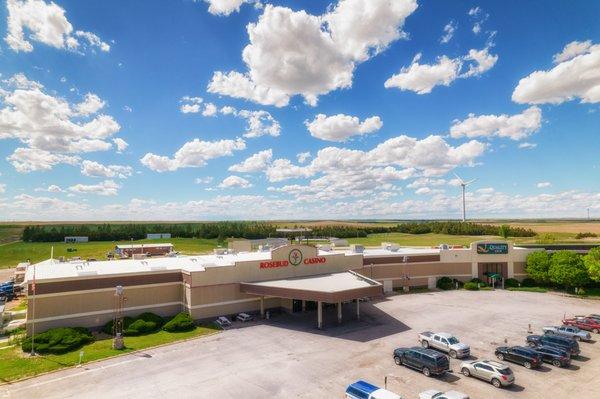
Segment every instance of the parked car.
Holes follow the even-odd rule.
[[[556,367],[566,367],[571,363],[570,354],[564,350],[555,347],[547,346],[541,346],[534,349],[542,358],[543,361],[552,364]]]
[[[470,356],[470,346],[460,342],[458,338],[451,334],[442,332],[438,333],[427,331],[419,334],[419,341],[424,348],[428,348],[437,349],[449,354],[450,357],[455,358],[462,358]]]
[[[512,370],[506,365],[496,361],[483,360],[479,361],[462,362],[461,366],[461,373],[467,377],[471,376],[489,382],[497,388],[509,386],[513,384],[515,380]]]
[[[556,347],[560,349],[564,350],[571,354],[571,356],[576,355],[580,353],[579,345],[576,340],[567,337],[555,335],[556,336],[546,335],[530,335],[525,339],[528,345],[533,348],[541,346],[549,346]]]
[[[241,322],[246,322],[251,321],[255,318],[254,317],[246,313],[239,313],[235,319]]]
[[[549,326],[543,327],[543,330],[546,335],[550,335],[554,334],[567,337],[572,338],[578,341],[583,340],[587,341],[591,340],[591,335],[588,331],[583,331],[579,328],[575,326],[570,326],[564,325],[562,326]]]
[[[504,360],[523,365],[526,369],[538,368],[542,363],[542,359],[541,355],[534,350],[529,348],[520,346],[516,346],[510,347],[503,346],[497,348],[495,352],[496,357],[501,361],[505,361]]]
[[[445,392],[440,391],[433,389],[429,390],[419,393],[419,399],[469,399],[469,396],[463,393],[453,390]]]
[[[348,399],[402,399],[400,396],[388,390],[382,389],[363,380],[360,380],[353,383],[348,386],[345,392],[345,398]]]
[[[410,348],[399,348],[393,351],[394,362],[398,365],[404,365],[421,371],[426,376],[437,375],[441,375],[448,371],[449,371],[449,361],[448,357],[436,351],[419,347],[414,347]]]
[[[225,328],[231,326],[232,323],[231,322],[228,318],[224,316],[219,316],[214,322],[222,328]]]
[[[592,318],[582,317],[574,317],[576,318],[566,319],[562,321],[564,325],[568,325],[575,326],[583,330],[590,331],[597,335],[600,331],[600,322]]]
[[[599,322],[600,322],[600,314],[591,314],[586,317],[589,318],[590,318],[595,320]]]

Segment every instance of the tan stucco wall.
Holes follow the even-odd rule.
[[[260,298],[254,298],[253,300],[249,301],[227,304],[223,304],[198,308],[193,308],[189,310],[192,318],[197,320],[216,317],[226,315],[233,315],[242,312],[256,312],[260,310]],[[281,302],[280,298],[265,298],[265,309],[273,308],[277,308],[281,306]]]

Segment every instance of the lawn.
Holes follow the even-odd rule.
[[[61,256],[70,257],[78,256],[83,259],[94,258],[98,260],[102,260],[106,259],[106,253],[114,249],[115,245],[120,244],[130,244],[131,241],[116,242],[104,241],[71,244],[38,242],[34,243],[27,243],[19,241],[0,246],[0,268],[9,268],[14,267],[20,262],[26,261],[28,259],[34,263],[50,258],[51,248],[54,247],[54,257],[57,258]],[[134,243],[169,242],[173,244],[175,250],[185,254],[195,254],[206,253],[211,251],[218,246],[217,239],[174,238],[166,240],[142,240],[134,241]],[[73,252],[67,252],[67,248],[73,248],[78,251]]]
[[[7,382],[66,367],[77,365],[79,361],[79,350],[61,355],[40,355],[30,358],[28,354],[24,354],[19,346],[8,349],[0,349],[0,382]],[[115,350],[111,348],[113,340],[105,339],[96,341],[83,347],[83,363],[110,357],[155,346],[174,342],[186,339],[195,338],[214,333],[219,330],[209,327],[196,327],[193,331],[173,333],[162,331],[146,335],[134,337],[125,337],[126,350]]]

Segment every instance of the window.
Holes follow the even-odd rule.
[[[475,366],[479,369],[486,371],[490,371],[490,372],[494,370],[489,366],[482,364],[478,364]]]
[[[441,342],[441,338],[438,336],[434,336],[434,340],[439,342],[440,340]]]
[[[444,338],[442,338],[442,343],[444,344],[448,344],[448,341]]]
[[[511,369],[507,368],[503,369],[499,369],[497,370],[500,374],[505,375],[511,375],[512,373]]]
[[[448,339],[448,342],[451,344],[458,344],[459,342],[459,341],[456,337],[452,337]]]

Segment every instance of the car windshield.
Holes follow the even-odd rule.
[[[509,368],[505,368],[507,369],[499,369],[497,370],[500,374],[505,375],[511,375],[512,373],[511,369]]]
[[[459,343],[459,340],[455,337],[452,337],[448,338],[448,343],[451,344],[455,344]]]

